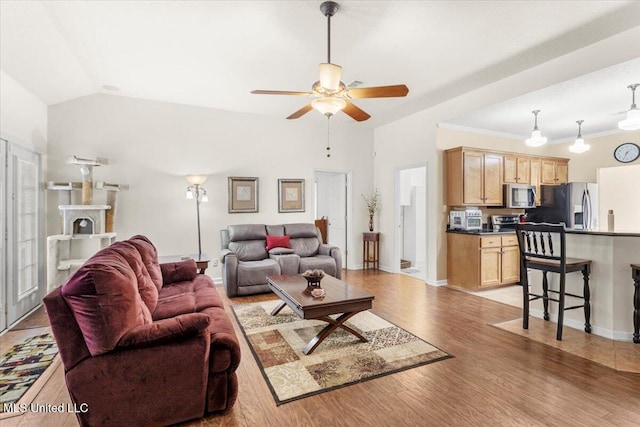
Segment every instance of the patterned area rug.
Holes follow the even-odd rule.
[[[312,320],[303,320],[287,307],[275,316],[269,314],[280,301],[275,300],[248,304],[237,304],[231,306],[275,399],[277,405],[335,389],[452,357],[443,351],[368,311],[361,312],[345,323],[370,341],[363,343],[351,334],[341,329],[334,331],[311,355],[305,355],[302,351],[306,344],[325,326],[327,322]]]
[[[47,333],[29,338],[23,342],[14,346],[0,358],[0,404],[17,402],[20,398],[47,368],[53,361],[58,351],[55,341],[52,335]],[[3,404],[0,408],[0,413],[2,410]]]

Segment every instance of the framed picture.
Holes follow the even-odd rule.
[[[278,179],[278,210],[281,213],[296,212],[305,212],[305,179]]]
[[[258,212],[259,208],[258,197],[258,177],[228,177],[228,190],[229,196],[228,213],[245,213]]]

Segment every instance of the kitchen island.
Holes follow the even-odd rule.
[[[568,229],[566,234],[567,256],[592,260],[590,280],[591,323],[593,334],[620,341],[632,341],[634,307],[633,303],[634,289],[630,264],[640,263],[640,231],[618,231],[614,232],[575,230]],[[571,310],[565,312],[564,325],[584,330],[584,314],[582,310]],[[582,294],[583,281],[581,274],[567,274],[567,292]],[[542,274],[537,271],[531,271],[529,281],[534,292],[541,292]],[[543,314],[542,301],[538,300],[531,303],[531,315],[542,318]],[[550,274],[549,279],[551,289],[558,289],[559,274]],[[557,303],[550,302],[549,311],[552,320],[557,320]],[[571,305],[572,298],[567,297],[567,305]]]
[[[620,341],[632,341],[634,308],[634,285],[630,264],[640,264],[640,231],[591,231],[568,229],[566,233],[567,257],[592,259],[590,279],[591,326],[593,334]],[[476,231],[447,230],[448,248],[448,281],[451,286],[474,290],[484,289],[484,287],[516,283],[513,274],[519,271],[514,265],[514,254],[505,249],[516,240],[515,231],[492,232],[488,230]],[[584,331],[584,312],[580,310],[565,311],[564,325]],[[566,292],[582,295],[583,286],[582,275],[573,273],[566,276]],[[528,279],[534,293],[542,293],[542,274],[538,271],[531,271]],[[531,303],[530,314],[543,319],[542,300],[536,300]],[[559,289],[559,274],[549,274],[550,289]],[[549,312],[552,320],[557,322],[557,303],[549,301]],[[577,300],[567,296],[567,306]],[[486,239],[486,243],[497,242],[494,244],[483,244],[481,239]]]

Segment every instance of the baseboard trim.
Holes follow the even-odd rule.
[[[632,332],[617,331],[597,326],[592,326],[591,334],[592,334],[616,341],[627,341],[632,342],[633,334]],[[579,330],[584,331],[584,323],[577,320],[564,318],[564,326]],[[543,310],[530,309],[530,315],[539,318],[543,319]],[[549,313],[550,321],[557,322],[558,317],[556,313]]]
[[[427,280],[425,281],[428,285],[436,287],[440,287],[448,285],[448,283],[447,279],[442,279],[444,280],[434,280],[436,281],[431,280]]]

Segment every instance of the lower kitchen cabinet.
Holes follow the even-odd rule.
[[[477,235],[460,233],[447,233],[447,280],[449,285],[470,289],[478,289],[486,287],[518,283],[519,279],[519,252],[516,234]]]

